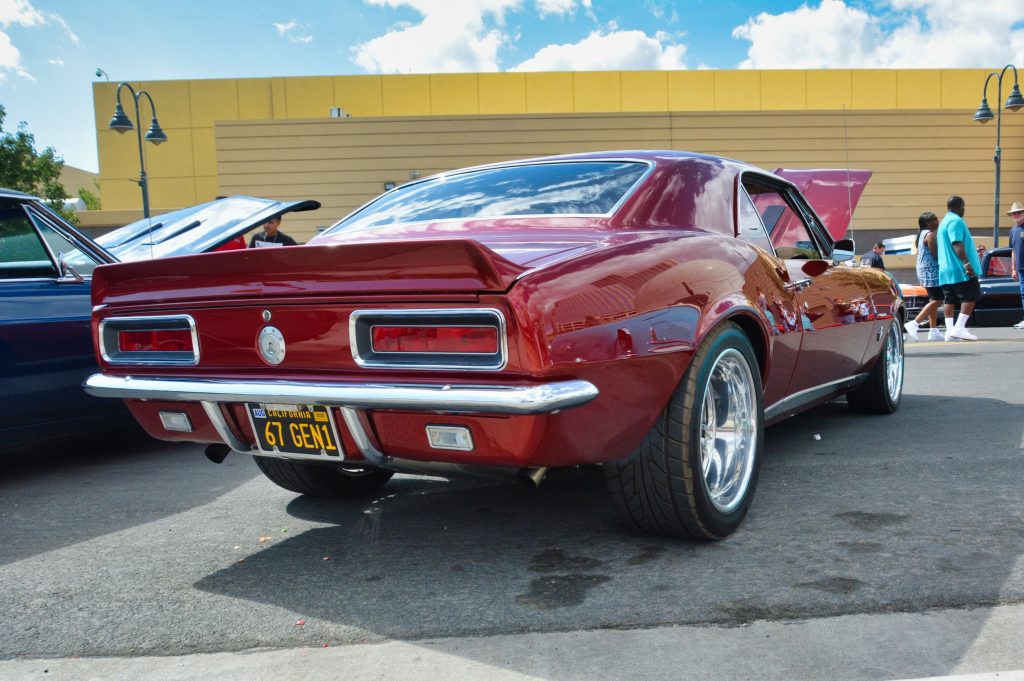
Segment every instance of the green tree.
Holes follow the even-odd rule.
[[[94,180],[94,185],[97,191],[98,192],[93,192],[83,187],[78,190],[78,195],[84,202],[87,210],[101,210],[101,201],[98,194],[99,189],[97,184]]]
[[[6,115],[4,107],[0,104],[0,187],[24,192],[43,198],[51,208],[70,221],[78,223],[73,211],[65,210],[63,203],[68,194],[60,182],[60,175],[65,163],[52,146],[40,151],[36,151],[34,135],[27,131],[27,125],[23,122],[19,123],[17,132],[4,131],[3,126]]]

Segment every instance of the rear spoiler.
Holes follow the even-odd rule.
[[[252,249],[106,265],[96,268],[93,275],[92,294],[93,305],[120,306],[142,304],[180,303],[201,300],[260,299],[314,295],[449,293],[501,292],[507,290],[519,275],[527,269],[508,260],[475,241],[466,239],[447,239],[425,242],[394,242]]]
[[[844,237],[851,223],[852,215],[873,172],[869,170],[826,169],[798,170],[778,168],[773,173],[792,182],[801,192],[824,222],[833,240],[838,240]]]

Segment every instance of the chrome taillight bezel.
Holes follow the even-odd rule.
[[[100,354],[103,360],[112,365],[161,366],[196,366],[200,359],[200,349],[195,320],[189,315],[163,315],[161,316],[111,317],[102,320],[99,325],[97,334]],[[168,331],[188,330],[191,337],[192,351],[123,351],[119,349],[118,334],[122,331]]]
[[[353,359],[358,366],[366,368],[379,368],[427,370],[499,371],[507,365],[508,353],[506,322],[504,316],[500,310],[490,308],[444,309],[374,309],[354,311],[349,318],[349,342]],[[410,353],[376,352],[372,349],[371,329],[378,324],[408,326],[455,327],[478,326],[498,329],[498,350],[494,353]]]

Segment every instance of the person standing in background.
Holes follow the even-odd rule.
[[[289,246],[295,246],[299,244],[291,237],[279,231],[281,220],[280,216],[267,220],[263,225],[263,231],[254,235],[250,241],[249,248],[255,248]]]
[[[921,310],[914,320],[908,321],[904,325],[910,341],[918,341],[918,331],[921,324],[928,320],[930,328],[927,340],[944,340],[944,335],[937,327],[937,311],[944,298],[942,287],[939,284],[939,268],[937,258],[937,247],[935,230],[940,222],[934,212],[926,211],[919,216],[919,235],[917,241],[918,252],[916,270],[920,285],[925,288],[928,294],[928,302]]]
[[[1014,224],[1010,231],[1011,261],[1011,277],[1019,283],[1022,301],[1022,307],[1024,307],[1024,204],[1015,201],[1008,212]],[[1012,327],[1016,329],[1024,329],[1024,319]]]
[[[885,248],[883,244],[879,242],[874,244],[872,250],[862,256],[860,262],[860,267],[872,267],[885,270],[884,261],[881,255],[885,253]]]
[[[967,224],[963,219],[965,212],[965,202],[962,197],[953,195],[947,201],[948,212],[939,225],[937,233],[939,274],[939,282],[943,287],[946,330],[945,341],[977,340],[977,336],[966,330],[966,324],[981,296],[980,282],[978,276],[980,269],[976,246]],[[960,304],[960,313],[954,320],[955,306]]]

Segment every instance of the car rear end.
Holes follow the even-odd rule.
[[[615,395],[639,380],[657,388],[665,358],[637,356],[638,374],[550,338],[536,318],[539,287],[516,285],[524,269],[471,241],[451,240],[413,246],[403,243],[312,247],[217,254],[98,268],[95,277],[93,331],[102,371],[86,383],[92,395],[122,398],[149,433],[160,439],[228,444],[233,450],[296,460],[336,460],[398,469],[402,460],[486,466],[534,467],[593,463],[625,455],[650,424],[645,403],[622,404]]]

